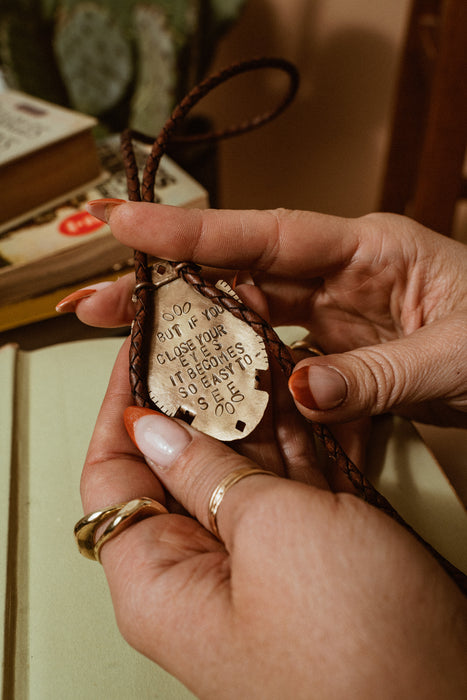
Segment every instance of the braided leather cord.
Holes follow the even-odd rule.
[[[123,131],[121,138],[122,153],[128,180],[128,193],[130,201],[153,202],[155,178],[161,159],[171,141],[193,142],[217,141],[250,131],[270,121],[280,114],[292,101],[298,88],[299,76],[296,67],[286,60],[279,58],[255,58],[250,60],[234,64],[196,85],[176,107],[159,134],[153,144],[145,166],[142,179],[141,194],[137,167],[132,144],[132,138],[148,141],[146,136],[130,129]],[[288,88],[280,102],[272,109],[239,124],[205,134],[192,136],[174,136],[177,128],[191,110],[203,97],[217,86],[238,75],[258,69],[277,69],[286,73],[289,79]],[[149,334],[144,332],[148,322],[151,300],[149,290],[151,281],[146,254],[140,251],[135,251],[136,302],[135,316],[132,327],[130,350],[130,384],[137,404],[146,407],[154,407],[149,397],[145,379],[147,366],[145,339]]]
[[[139,292],[136,296],[136,308],[135,317],[132,324],[130,350],[130,385],[137,405],[147,407],[151,405],[147,390],[145,368],[145,328],[150,310],[150,302],[149,287],[151,280],[147,257],[142,251],[134,251],[135,276]],[[132,143],[131,131],[127,130],[121,135],[121,149],[126,175],[128,196],[130,201],[141,201],[138,169]]]
[[[175,109],[153,144],[144,169],[141,187],[132,144],[134,138],[147,142],[149,137],[128,129],[122,133],[121,140],[122,153],[126,170],[129,200],[152,202],[154,198],[154,184],[159,162],[172,141],[194,142],[215,141],[251,131],[276,117],[292,100],[298,87],[298,74],[295,67],[286,60],[274,58],[261,58],[234,64],[202,82],[190,91]],[[239,74],[262,68],[275,68],[286,72],[290,79],[288,90],[279,104],[272,110],[235,126],[201,135],[178,137],[174,135],[178,127],[192,108],[209,92],[222,83]],[[146,380],[147,374],[147,340],[152,332],[149,326],[154,289],[152,285],[147,256],[141,251],[135,251],[135,316],[132,326],[130,350],[130,384],[137,405],[158,410],[149,397]],[[326,426],[318,423],[311,423],[314,434],[321,441],[330,457],[345,475],[363,500],[383,511],[413,534],[439,562],[463,592],[467,595],[467,576],[442,556],[413,529],[372,485],[347,455]],[[288,378],[291,374],[295,363],[288,349],[267,322],[241,301],[234,298],[203,279],[197,266],[188,262],[177,264],[178,274],[200,293],[251,326],[264,340],[268,352],[274,356]]]

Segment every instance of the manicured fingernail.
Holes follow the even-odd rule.
[[[345,379],[337,370],[332,367],[320,365],[308,365],[300,368],[292,374],[289,380],[289,388],[295,400],[307,408],[314,410],[329,410],[335,408],[343,403],[347,395],[347,385]]]
[[[104,281],[88,287],[84,287],[71,293],[58,302],[55,309],[58,313],[66,313],[75,311],[77,303],[81,300],[91,296],[100,289],[112,285],[113,281]]]
[[[149,409],[134,407],[128,407],[124,413],[124,420],[126,428],[131,438],[140,451],[144,454],[151,466],[153,465],[163,471],[168,469],[191,441],[191,436],[180,424],[165,416]]]
[[[126,202],[126,200],[115,198],[101,198],[103,199],[92,200],[86,203],[85,209],[93,216],[104,222],[108,222],[111,212],[114,207]]]

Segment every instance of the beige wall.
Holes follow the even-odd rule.
[[[396,70],[409,4],[407,0],[250,0],[241,18],[222,43],[213,69],[239,59],[259,55],[280,55],[294,61],[300,69],[302,80],[298,98],[293,106],[274,123],[254,133],[224,143],[221,148],[221,205],[227,207],[272,207],[309,208],[342,215],[357,215],[376,209]],[[264,72],[260,86],[245,78],[238,79],[210,99],[209,110],[216,115],[217,124],[227,124],[259,111],[276,100],[282,84],[277,76]]]

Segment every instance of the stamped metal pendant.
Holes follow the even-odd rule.
[[[192,286],[179,277],[171,264],[165,261],[158,261],[151,267],[152,281],[156,289],[154,297],[151,342],[149,351],[147,385],[150,399],[160,411],[167,415],[181,418],[197,429],[223,441],[229,441],[245,437],[257,426],[263,415],[268,402],[268,393],[258,388],[260,380],[259,372],[268,369],[269,363],[263,339],[247,324],[213,301],[205,297]],[[237,296],[226,282],[221,281],[216,286],[232,296]]]

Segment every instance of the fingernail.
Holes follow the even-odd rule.
[[[124,413],[124,420],[126,428],[132,440],[147,459],[151,466],[154,465],[162,471],[169,469],[170,467],[191,441],[191,436],[184,428],[173,420],[152,410],[138,407],[128,407]]]
[[[111,212],[114,207],[127,202],[123,199],[113,198],[100,198],[102,199],[92,200],[86,203],[85,210],[93,216],[104,222],[108,222]]]
[[[335,369],[329,366],[317,365],[309,365],[300,368],[292,374],[289,380],[289,388],[295,400],[307,408],[315,410],[329,410],[335,408],[343,403],[347,395],[347,385],[343,376]]]
[[[84,287],[71,293],[58,302],[55,309],[58,313],[66,313],[75,311],[78,301],[91,296],[100,289],[112,285],[113,281],[104,281],[88,287]]]

